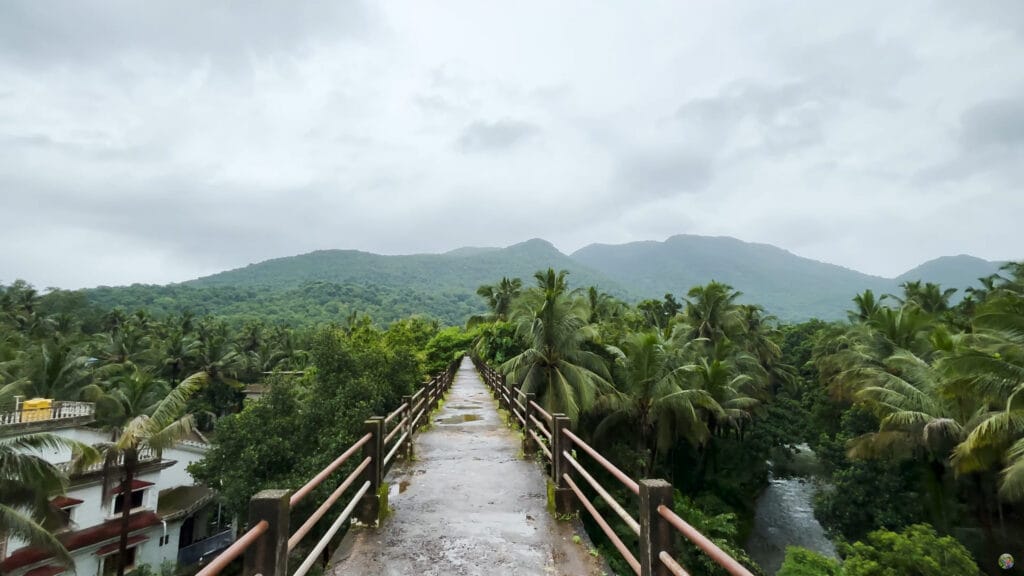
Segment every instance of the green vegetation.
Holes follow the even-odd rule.
[[[994,557],[1014,548],[1024,530],[1019,502],[1024,496],[1024,427],[1018,391],[1024,382],[1024,265],[1012,264],[964,292],[964,299],[934,283],[908,280],[894,294],[868,289],[854,296],[846,320],[783,325],[729,284],[715,281],[634,305],[588,284],[574,290],[565,271],[537,271],[531,287],[502,270],[479,288],[454,327],[442,315],[390,317],[381,326],[351,306],[335,311],[292,300],[283,313],[252,306],[285,292],[227,285],[233,274],[195,287],[167,287],[184,301],[161,301],[158,313],[105,308],[94,295],[116,291],[38,293],[23,282],[2,288],[0,295],[0,401],[14,393],[96,401],[98,427],[142,431],[131,422],[161,421],[150,433],[136,435],[140,445],[180,418],[213,435],[215,448],[191,470],[200,481],[217,486],[229,511],[244,517],[248,497],[264,487],[296,487],[357,438],[366,417],[390,410],[429,373],[437,372],[469,347],[552,410],[569,414],[576,432],[633,477],[662,477],[677,488],[676,510],[725,550],[752,567],[741,547],[751,527],[757,496],[767,483],[769,458],[779,473],[818,474],[826,485],[815,505],[816,515],[837,542],[842,564],[796,548],[787,556],[783,574],[927,574],[935,562],[972,575],[977,567],[995,574]],[[197,317],[185,310],[205,291],[250,291],[254,300],[238,302],[240,314]],[[692,574],[723,574],[697,549],[684,544],[680,556]],[[601,555],[619,572],[629,570],[586,515],[582,518]],[[265,384],[263,398],[242,405],[242,388],[255,383]],[[623,502],[633,498],[601,470],[594,473]],[[531,252],[550,252],[550,245],[535,242],[516,247],[522,264]],[[497,258],[503,251],[470,251],[441,259]],[[635,546],[636,534],[608,515],[625,544]],[[269,270],[255,266],[245,274],[265,282]],[[294,272],[288,260],[275,264],[277,273]],[[805,442],[816,452],[816,460],[796,447]],[[421,289],[437,289],[440,281],[423,279]],[[145,295],[148,287],[132,287],[125,292]],[[380,273],[401,275],[398,263]],[[404,310],[414,311],[424,300],[412,300]],[[923,570],[909,573],[910,559]]]
[[[736,558],[745,558],[740,546],[750,528],[756,497],[767,481],[766,461],[771,458],[780,470],[820,473],[827,484],[815,507],[818,518],[839,542],[850,574],[906,573],[887,546],[929,565],[928,557],[912,550],[930,537],[951,551],[938,559],[973,573],[975,561],[989,570],[1000,551],[1012,550],[1023,523],[1016,503],[1024,496],[1024,434],[1016,392],[1024,383],[1024,265],[1007,265],[1002,275],[985,278],[956,304],[953,291],[931,283],[905,281],[898,295],[877,295],[869,289],[855,297],[846,323],[811,322],[781,327],[757,305],[743,304],[739,292],[719,281],[692,288],[681,302],[670,293],[661,300],[646,300],[633,307],[591,289],[570,290],[565,275],[549,270],[535,275],[536,286],[524,290],[512,303],[509,323],[473,324],[480,335],[474,348],[551,410],[571,414],[577,432],[634,477],[665,477],[686,497],[676,504],[683,516]],[[683,548],[688,568],[699,574],[722,573],[697,550]],[[597,528],[584,521],[616,571],[628,570]],[[830,570],[810,555],[790,558],[789,570]],[[619,484],[598,469],[596,474],[621,502],[633,498]],[[622,541],[635,544],[633,531],[608,515]],[[794,448],[805,441],[817,452],[818,463]]]
[[[618,301],[631,302],[653,295],[681,291],[714,279],[742,290],[741,302],[762,304],[767,311],[785,321],[802,321],[814,317],[832,320],[841,319],[852,291],[870,289],[880,294],[898,291],[900,283],[918,280],[963,288],[996,271],[998,264],[966,256],[938,259],[890,280],[799,257],[778,248],[726,238],[675,236],[663,242],[641,242],[616,246],[590,245],[567,257],[544,240],[533,240],[501,249],[467,249],[436,255],[385,256],[356,251],[330,250],[271,260],[179,284],[160,286],[105,287],[65,293],[71,298],[83,298],[101,312],[118,307],[127,310],[143,309],[158,317],[189,311],[199,316],[215,315],[236,326],[256,320],[269,325],[311,326],[335,322],[355,314],[367,315],[384,324],[412,315],[427,315],[447,325],[463,325],[469,317],[487,312],[476,292],[481,287],[495,290],[485,298],[499,297],[509,304],[514,291],[500,281],[527,278],[540,269],[568,270],[576,286],[598,286]],[[602,304],[593,300],[591,308],[597,310]]]
[[[103,310],[77,292],[53,291],[43,296],[23,281],[0,287],[0,411],[12,410],[15,395],[96,402],[96,426],[110,432],[113,440],[91,448],[45,434],[0,439],[0,531],[51,549],[60,561],[69,558],[51,532],[60,527],[49,501],[67,487],[67,478],[55,467],[25,451],[40,448],[70,447],[81,464],[103,462],[106,491],[132,481],[140,451],[164,449],[198,429],[213,435],[216,448],[195,469],[195,477],[219,488],[232,513],[244,513],[248,497],[264,486],[298,486],[353,442],[366,417],[392,409],[420,383],[433,366],[445,366],[468,347],[473,337],[456,328],[440,332],[438,322],[415,316],[393,321],[387,331],[376,327],[368,317],[351,315],[338,325],[299,330],[252,321],[237,324],[214,316],[198,318],[191,313],[156,315],[141,309],[128,314],[119,308]],[[256,383],[267,384],[266,398],[243,407],[243,388]]]

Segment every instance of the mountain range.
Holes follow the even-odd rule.
[[[661,297],[669,292],[682,297],[693,286],[715,280],[729,284],[743,293],[741,301],[760,304],[783,321],[843,318],[853,296],[867,288],[879,293],[898,293],[902,282],[919,280],[962,289],[977,284],[977,279],[997,272],[1001,264],[966,255],[944,257],[929,261],[895,278],[885,278],[802,257],[771,245],[744,242],[730,237],[675,235],[662,242],[648,241],[614,245],[593,243],[567,256],[545,240],[534,239],[503,248],[464,247],[443,254],[381,255],[352,250],[326,250],[266,261],[163,288],[168,294],[150,294],[145,298],[118,298],[128,295],[127,288],[104,288],[90,291],[98,304],[133,306],[160,301],[168,305],[168,296],[194,290],[238,306],[238,299],[252,298],[281,301],[286,293],[299,294],[328,306],[336,298],[332,311],[360,311],[360,299],[371,293],[387,294],[386,301],[371,302],[371,313],[382,322],[399,311],[429,313],[448,323],[457,324],[484,305],[474,293],[478,286],[497,282],[503,276],[522,278],[528,287],[536,270],[550,268],[569,270],[571,287],[592,286],[629,301]],[[408,302],[420,302],[429,309],[408,309]],[[218,305],[202,312],[225,313]],[[225,290],[236,296],[224,297]]]

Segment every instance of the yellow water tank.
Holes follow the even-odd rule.
[[[22,403],[21,422],[29,422],[47,420],[51,418],[52,399],[36,398],[27,400]]]

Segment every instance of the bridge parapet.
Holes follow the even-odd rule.
[[[445,371],[429,380],[413,395],[404,397],[401,405],[385,416],[376,416],[366,421],[364,435],[298,490],[263,490],[250,500],[249,527],[233,544],[198,572],[196,576],[216,576],[235,560],[242,558],[242,576],[289,576],[288,556],[350,488],[356,487],[342,511],[291,576],[304,576],[314,565],[336,534],[351,521],[354,513],[362,523],[374,524],[379,522],[387,505],[382,488],[383,480],[403,449],[407,457],[411,457],[414,433],[429,417],[451,386],[462,357],[451,363]],[[359,453],[363,457],[359,463],[302,525],[292,532],[289,523],[290,514],[296,505]]]
[[[501,408],[509,414],[508,425],[519,427],[523,433],[524,454],[532,454],[534,448],[542,454],[545,471],[549,478],[553,492],[555,512],[559,514],[571,513],[581,506],[589,513],[622,557],[638,576],[688,576],[689,572],[676,560],[676,539],[681,536],[696,546],[732,576],[754,576],[748,570],[684,520],[673,510],[673,487],[669,482],[659,479],[642,479],[636,482],[573,432],[565,415],[548,413],[537,401],[532,393],[526,393],[508,384],[504,376],[475,356],[472,360],[486,385],[491,389]],[[577,457],[577,449],[636,497],[638,502],[636,518],[599,483]],[[639,547],[635,554],[615,532],[580,487],[576,480],[583,482],[612,509],[615,513],[638,537]]]

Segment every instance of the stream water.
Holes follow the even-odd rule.
[[[768,574],[775,575],[784,560],[786,546],[800,546],[831,557],[837,557],[835,548],[814,516],[813,511],[813,500],[817,487],[814,481],[801,478],[778,479],[770,477],[768,486],[758,500],[755,515],[754,526],[745,546],[746,551]]]

